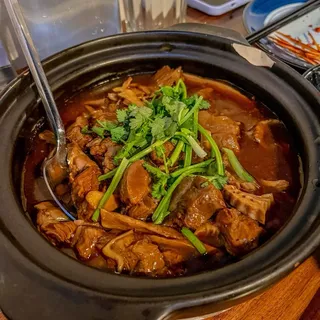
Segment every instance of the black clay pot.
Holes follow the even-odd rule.
[[[320,127],[319,123],[320,103],[317,91],[294,70],[277,61],[270,67],[256,67],[235,52],[232,43],[243,41],[228,33],[224,37],[184,31],[157,31],[151,32],[118,35],[89,42],[67,50],[46,60],[44,66],[56,97],[104,81],[131,74],[154,71],[163,65],[182,66],[185,71],[211,78],[225,79],[251,93],[273,110],[286,125],[301,156],[303,171],[303,187],[292,218],[270,241],[242,260],[218,270],[175,279],[149,279],[110,274],[85,266],[62,253],[49,244],[37,231],[22,209],[20,193],[22,162],[32,134],[32,127],[39,119],[40,113],[39,100],[29,72],[24,73],[10,84],[0,97],[0,172],[1,178],[0,191],[0,308],[12,320],[39,319],[120,319],[139,320],[180,319],[214,312],[225,309],[266,289],[294,269],[313,252],[320,242],[320,190],[319,173],[320,153]]]

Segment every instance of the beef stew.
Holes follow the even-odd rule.
[[[89,265],[112,272],[155,277],[169,277],[186,275],[201,271],[214,269],[241,258],[262,244],[283,226],[293,210],[300,188],[299,159],[284,125],[264,106],[251,97],[247,96],[229,84],[184,73],[180,68],[175,69],[165,66],[153,75],[129,77],[120,85],[106,91],[95,88],[71,98],[61,108],[61,115],[67,128],[69,178],[54,191],[66,205],[75,208],[78,216],[76,221],[69,221],[56,206],[38,193],[40,177],[37,173],[44,158],[53,147],[54,141],[49,130],[42,131],[34,141],[34,145],[27,157],[24,169],[24,191],[27,207],[38,229],[55,247],[72,249],[76,258]]]

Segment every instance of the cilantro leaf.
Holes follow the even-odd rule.
[[[116,142],[121,142],[126,135],[127,133],[124,127],[123,126],[119,126],[119,127],[114,128],[110,130],[111,135],[111,139]]]
[[[113,129],[117,127],[117,124],[114,123],[109,121],[103,121],[97,120],[97,123],[106,131],[111,131],[109,130]]]
[[[170,115],[174,121],[179,122],[188,111],[188,109],[185,103],[181,102],[182,101],[175,100],[167,96],[163,96],[162,101],[162,103],[167,111]]]
[[[148,121],[151,116],[153,112],[153,111],[151,108],[147,107],[135,107],[130,113],[130,118],[131,116],[130,123],[130,128],[133,129],[138,129],[147,121]]]
[[[215,186],[215,188],[219,189],[219,190],[223,189],[224,185],[227,184],[228,179],[227,176],[222,176],[217,174],[213,176],[202,176]],[[205,181],[204,185],[206,183]],[[202,187],[204,187],[203,185]]]
[[[162,94],[170,97],[174,97],[175,91],[174,93],[174,88],[168,86],[164,86],[160,88],[160,90],[162,93]]]
[[[105,129],[101,127],[94,126],[93,128],[92,126],[92,132],[94,132],[95,133],[103,139],[104,139],[104,137]]]
[[[92,133],[91,129],[90,131],[87,124],[86,126],[85,126],[81,129],[81,133],[84,134],[91,134]]]
[[[143,124],[145,120],[145,119],[141,114],[137,114],[134,118],[130,119],[130,128],[136,130],[134,129],[139,129]]]
[[[200,104],[199,109],[208,109],[210,107],[210,103],[208,101],[204,100],[202,100]]]
[[[131,112],[139,107],[135,106],[137,105],[131,104],[128,106],[128,110]]]
[[[120,122],[125,122],[125,121],[127,117],[127,112],[128,114],[127,110],[123,109],[120,109],[116,111],[117,115],[117,120]]]
[[[166,194],[166,186],[169,177],[170,176],[163,172],[159,169],[147,163],[144,163],[144,166],[148,172],[152,175],[153,180],[152,191],[152,196],[157,199],[159,199]]]
[[[166,122],[164,118],[156,118],[151,125],[151,133],[152,135],[155,140],[160,140],[165,137],[164,130],[165,130],[165,126]]]

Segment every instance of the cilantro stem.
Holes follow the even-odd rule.
[[[192,163],[192,147],[188,145],[187,144],[186,149],[184,163],[184,167],[187,167],[191,165]],[[194,113],[193,118],[193,129],[194,137],[197,138],[198,134],[198,119],[199,109],[197,108]]]
[[[198,143],[192,136],[193,133],[189,130],[184,128],[181,129],[182,132],[178,132],[174,135],[179,136],[181,136],[185,138],[191,146],[195,153],[201,158],[207,157],[206,156],[207,154],[201,147]]]
[[[130,158],[129,161],[132,162],[133,162],[140,159],[150,153],[154,150],[154,148],[158,147],[162,145],[167,141],[170,139],[168,137],[167,139],[161,140],[159,140],[154,143],[145,149],[141,151],[135,155]]]
[[[152,221],[153,219],[154,224],[161,224],[166,216],[168,215],[168,210],[171,198],[173,193],[175,189],[185,177],[191,174],[196,173],[200,173],[205,171],[205,169],[197,167],[198,168],[190,168],[178,177],[174,182],[168,189],[166,194],[162,199],[152,216]]]
[[[211,146],[211,156],[216,158],[217,166],[217,173],[222,176],[224,176],[224,167],[221,154],[219,149],[216,143],[212,137],[210,133],[208,133],[206,129],[204,129],[199,123],[198,125],[198,129],[202,135],[206,138]]]
[[[223,148],[224,152],[226,152],[229,161],[232,167],[238,176],[243,180],[249,182],[254,182],[254,178],[243,168],[241,164],[232,150],[225,148]]]
[[[184,142],[181,140],[180,139],[176,146],[169,160],[169,164],[171,168],[174,164],[175,164],[179,157],[184,146]]]
[[[204,161],[190,166],[186,168],[182,168],[173,172],[171,175],[171,177],[177,177],[191,169],[200,168],[204,168],[206,167],[213,162],[213,159],[209,159],[209,160]]]
[[[186,239],[199,251],[199,253],[203,255],[207,253],[207,251],[204,245],[191,230],[185,227],[184,226],[181,230],[181,232]]]
[[[98,179],[99,182],[113,177],[114,176],[117,169],[114,169],[105,174],[99,176]]]
[[[181,86],[182,90],[182,99],[186,99],[187,97],[187,89],[185,84],[183,80],[181,79],[179,79],[177,84],[176,87],[176,91],[178,91]]]
[[[200,105],[203,99],[203,97],[201,96],[199,97],[198,97],[196,101],[194,106],[193,107],[183,118],[180,123],[181,126],[184,122],[185,122],[194,114],[196,110],[199,110]]]
[[[199,109],[198,109],[196,110],[195,110],[193,118],[193,129],[194,137],[197,138],[198,136],[198,121]]]
[[[170,139],[168,138],[166,139],[157,141],[151,145],[147,148],[141,151],[135,155],[128,159],[128,160],[130,163],[140,159],[153,151],[153,149],[162,145],[167,141]],[[99,176],[98,179],[100,182],[110,178],[114,176],[116,173],[118,168],[117,168],[105,174]]]
[[[107,190],[99,202],[98,206],[94,212],[92,219],[95,222],[97,222],[99,218],[100,214],[100,210],[107,202],[117,187],[129,163],[129,159],[123,158],[118,168],[117,169],[115,174]]]
[[[185,168],[189,167],[192,163],[192,147],[190,145],[186,145],[185,157],[184,162],[184,168]]]

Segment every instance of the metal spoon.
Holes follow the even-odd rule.
[[[17,0],[4,0],[9,16],[14,27],[15,32],[32,75],[45,109],[50,125],[54,132],[56,139],[56,149],[52,156],[45,160],[43,167],[43,176],[50,193],[54,200],[65,214],[71,219],[75,221],[75,218],[65,207],[59,200],[54,193],[55,187],[65,179],[68,175],[67,154],[65,130],[45,74],[37,51],[31,37],[25,21],[19,4]]]

